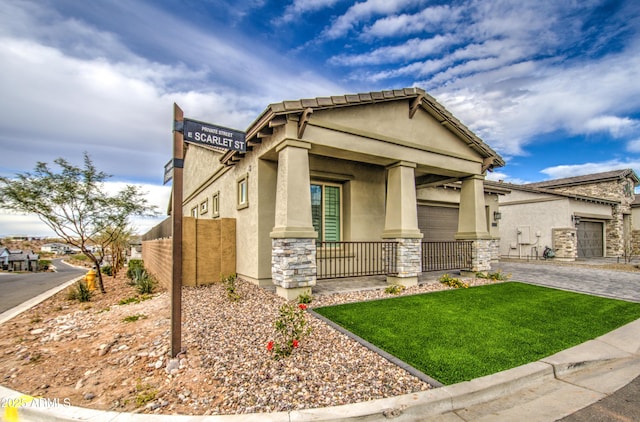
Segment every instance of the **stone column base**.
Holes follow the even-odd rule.
[[[492,239],[478,239],[473,241],[472,248],[472,268],[466,269],[474,273],[490,271],[491,269],[492,247]]]
[[[311,295],[312,288],[310,287],[284,288],[276,285],[276,294],[281,297],[289,301],[297,299],[301,295]]]
[[[387,284],[394,285],[400,285],[405,287],[409,287],[418,285],[418,278],[417,276],[413,277],[402,277],[392,276],[388,275],[386,278]]]
[[[315,239],[305,238],[272,238],[272,281],[277,287],[276,292],[281,296],[287,298],[295,294],[292,298],[296,297],[304,291],[310,292],[312,286],[316,285],[316,250]],[[287,293],[288,289],[292,289],[291,293]]]

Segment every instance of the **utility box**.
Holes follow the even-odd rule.
[[[531,244],[531,239],[530,226],[519,226],[517,227],[518,239],[518,243],[521,244]]]

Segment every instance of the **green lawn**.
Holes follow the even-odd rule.
[[[477,287],[319,308],[315,311],[428,375],[447,385],[494,373],[537,360],[599,336],[634,320],[640,318],[640,304],[586,295],[514,282],[508,282]]]

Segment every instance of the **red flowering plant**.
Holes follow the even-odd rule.
[[[277,360],[281,358],[290,356],[295,348],[298,348],[302,339],[310,334],[311,330],[305,316],[306,304],[300,304],[296,305],[289,303],[285,303],[279,309],[279,315],[274,324],[276,331],[276,340],[267,342],[267,351],[274,354],[274,358]]]

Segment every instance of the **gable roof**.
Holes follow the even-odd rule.
[[[617,180],[623,180],[629,177],[634,181],[634,185],[636,186],[640,184],[640,180],[632,169],[625,169],[623,170],[616,170],[605,172],[584,175],[566,178],[557,179],[523,185],[526,186],[540,188],[553,188],[589,184],[597,182],[601,182]]]
[[[489,160],[488,168],[501,167],[505,165],[504,159],[498,154],[432,97],[422,89],[414,87],[394,90],[305,99],[270,104],[249,127],[246,132],[246,138],[248,146],[260,143],[260,138],[269,135],[274,127],[285,124],[287,115],[293,114],[302,116],[311,114],[316,110],[332,109],[385,102],[406,100],[408,104],[408,111],[410,119],[420,107],[434,117],[437,121],[464,141],[482,157]],[[231,165],[244,155],[236,151],[227,151],[220,160],[225,164]]]

